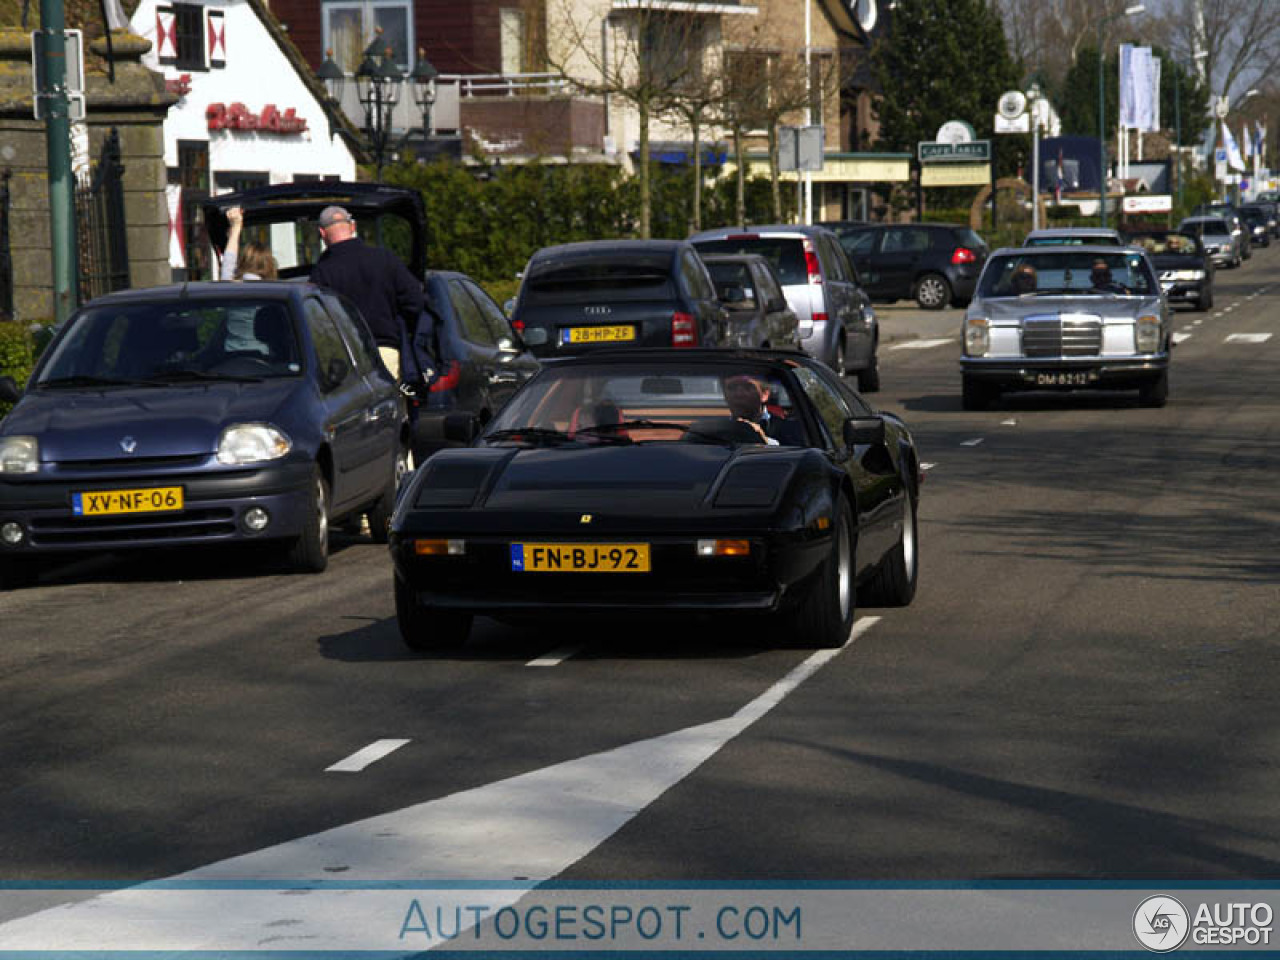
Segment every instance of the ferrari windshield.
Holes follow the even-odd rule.
[[[1098,295],[1153,296],[1158,287],[1143,254],[1121,249],[1101,251],[1057,249],[1053,251],[1017,253],[996,256],[989,260],[981,278],[979,293],[982,298],[1045,295]]]
[[[262,378],[297,375],[301,372],[301,353],[289,308],[282,302],[241,299],[198,301],[187,299],[173,302],[107,305],[87,310],[72,319],[70,328],[57,345],[35,384],[42,387],[126,384]]]
[[[755,366],[726,363],[722,365],[666,363],[607,363],[544,368],[488,426],[481,438],[489,443],[552,444],[668,442],[675,441],[716,442],[751,442],[750,427],[745,435],[734,425],[738,420],[800,419],[785,381],[777,372]]]

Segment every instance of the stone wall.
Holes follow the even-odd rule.
[[[106,72],[106,42],[99,38],[86,56],[86,98],[90,156],[95,162],[112,127],[119,131],[125,182],[125,212],[131,287],[148,287],[169,282],[167,208],[165,198],[166,171],[163,158],[163,119],[176,98],[165,90],[163,78],[139,63],[150,42],[127,33],[113,35],[115,77],[112,83]],[[52,287],[45,131],[43,122],[34,120],[32,110],[29,33],[7,29],[0,31],[0,168],[11,169],[11,248],[15,281],[14,302],[16,318],[28,322],[53,317]]]

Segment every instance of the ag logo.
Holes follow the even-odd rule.
[[[1157,895],[1148,898],[1139,905],[1133,917],[1133,929],[1136,937],[1143,946],[1154,952],[1169,952],[1181,946],[1186,939],[1189,931],[1189,915],[1183,905],[1176,899],[1165,895]]]

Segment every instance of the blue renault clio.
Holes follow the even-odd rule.
[[[114,294],[89,303],[70,318],[46,350],[21,395],[8,377],[0,381],[0,398],[17,403],[0,424],[0,586],[33,580],[41,557],[79,552],[234,542],[271,544],[297,571],[320,572],[327,566],[330,523],[367,514],[374,538],[384,542],[399,480],[407,469],[409,432],[404,401],[356,310],[331,292],[303,283],[186,284]]]

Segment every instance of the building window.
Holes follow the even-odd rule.
[[[670,85],[694,83],[701,78],[703,71],[704,45],[702,21],[696,17],[662,11],[649,11],[640,25],[640,54],[643,65],[658,85]]]
[[[219,171],[214,174],[215,185],[218,193],[233,192],[238,192],[269,185],[270,179],[268,172]]]
[[[526,47],[525,20],[524,12],[517,8],[501,8],[500,13],[500,45],[501,73],[509,75],[527,72],[525,52]]]
[[[173,4],[176,30],[176,57],[175,66],[179,69],[202,71],[206,69],[205,54],[204,7],[197,4],[180,4]]]
[[[347,73],[354,74],[362,61],[365,50],[381,30],[381,41],[384,47],[390,47],[394,61],[403,70],[411,70],[413,63],[413,51],[412,6],[409,0],[334,0],[323,4],[323,27],[325,48],[332,51],[333,60]]]

